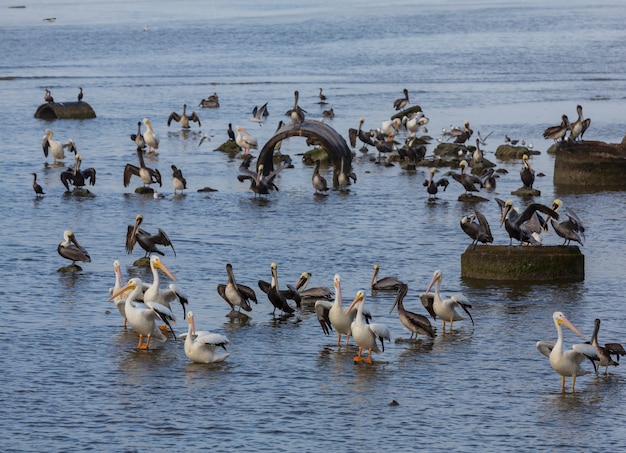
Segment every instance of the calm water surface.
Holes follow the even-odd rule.
[[[392,3],[382,9],[378,2],[220,2],[80,2],[39,1],[15,9],[4,5],[0,19],[0,113],[3,252],[0,259],[5,327],[1,330],[3,451],[198,451],[316,451],[328,449],[346,451],[534,451],[616,449],[626,446],[626,433],[618,427],[625,418],[624,372],[618,366],[607,376],[579,377],[576,393],[560,392],[560,380],[534,346],[537,340],[555,340],[552,312],[560,309],[588,336],[596,316],[602,319],[601,341],[625,341],[623,308],[624,246],[623,233],[624,192],[572,192],[552,185],[553,162],[541,133],[581,103],[593,123],[584,138],[614,142],[622,141],[626,111],[624,3],[532,2],[520,7],[494,1]],[[460,279],[460,255],[470,242],[459,227],[459,219],[476,207],[456,200],[462,191],[456,182],[431,203],[422,184],[428,173],[373,164],[374,152],[356,154],[353,165],[359,181],[347,192],[314,198],[310,168],[298,156],[308,149],[301,138],[284,141],[282,152],[294,156],[295,168],[282,172],[277,182],[281,191],[260,202],[237,178],[239,161],[212,150],[225,140],[228,122],[246,127],[264,144],[292,104],[295,89],[310,118],[322,117],[317,95],[321,86],[337,116],[327,123],[344,136],[364,116],[366,128],[376,128],[393,113],[392,104],[405,86],[430,119],[430,135],[468,120],[483,136],[493,131],[485,148],[488,158],[509,171],[479,207],[491,221],[496,243],[507,244],[507,234],[496,226],[499,210],[493,198],[512,198],[519,207],[529,202],[509,194],[519,187],[519,161],[500,162],[492,155],[506,134],[533,144],[542,153],[532,159],[543,204],[559,197],[586,221],[585,282],[566,284],[473,285]],[[313,272],[312,286],[331,286],[334,273],[341,274],[345,300],[369,285],[373,263],[410,284],[405,306],[425,315],[417,295],[426,288],[435,269],[443,270],[443,293],[462,292],[472,301],[475,324],[458,322],[453,333],[438,332],[435,340],[402,341],[410,336],[390,310],[393,295],[367,295],[366,306],[391,330],[392,341],[370,366],[353,364],[355,346],[336,348],[334,334],[326,338],[309,307],[286,319],[272,316],[270,303],[262,295],[248,322],[232,322],[215,286],[226,281],[225,263],[232,263],[239,282],[255,287],[258,279],[270,280],[270,262],[277,262],[281,285],[295,282],[302,271]],[[136,334],[124,330],[114,305],[105,301],[114,280],[112,262],[119,258],[125,275],[152,278],[124,250],[125,231],[140,212],[147,231],[166,230],[177,249],[163,258],[189,296],[199,328],[223,333],[232,340],[228,361],[212,366],[193,364],[184,356],[182,341],[169,341],[149,352],[136,350]],[[129,136],[143,117],[150,118],[161,140],[159,156],[146,161],[164,174],[163,199],[139,196],[121,183],[124,164],[137,162]],[[39,145],[46,127],[60,140],[74,139],[86,166],[98,169],[94,198],[65,197],[59,175],[63,168],[48,166]],[[48,87],[57,101],[73,101],[80,85],[98,117],[92,120],[47,122],[32,117]],[[65,229],[72,229],[93,258],[78,274],[57,273],[66,263],[55,251]],[[198,111],[203,126],[183,135],[178,125],[166,126],[170,111],[181,111],[184,102]],[[182,168],[190,186],[185,195],[173,197],[169,165]],[[251,107],[268,102],[270,117],[262,127],[249,121]],[[221,99],[220,109],[198,109],[197,102],[216,91]],[[29,173],[36,171],[47,196],[36,201]],[[175,307],[177,334],[187,330],[180,307]],[[214,134],[212,141],[198,148],[201,133]],[[545,244],[560,244],[556,237],[546,237]],[[567,345],[579,340],[566,331]],[[198,193],[206,185],[218,191]]]

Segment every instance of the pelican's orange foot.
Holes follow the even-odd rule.
[[[368,357],[369,358],[363,359],[363,363],[364,362],[368,364],[372,364],[372,359]]]
[[[355,356],[353,360],[355,361],[353,362],[359,362],[363,360],[363,357],[359,355],[357,356]]]
[[[165,325],[160,325],[159,328],[162,332],[166,332],[168,331],[168,327]]]

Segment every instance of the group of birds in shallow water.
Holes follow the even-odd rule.
[[[159,228],[154,235],[140,228],[143,217],[140,213],[127,231],[126,252],[131,254],[135,244],[139,244],[149,259],[154,282],[149,285],[134,277],[124,284],[119,261],[114,262],[115,284],[110,290],[111,297],[123,318],[139,336],[137,348],[148,349],[152,340],[167,341],[166,329],[176,338],[172,325],[176,319],[170,303],[178,299],[189,329],[178,337],[184,341],[184,352],[191,361],[205,363],[224,361],[229,355],[225,347],[231,342],[221,334],[196,330],[193,311],[187,312],[188,298],[177,284],[172,283],[165,289],[160,287],[159,270],[175,282],[175,277],[157,255],[165,256],[157,246],[174,247],[166,233]],[[332,291],[328,287],[306,288],[312,275],[304,271],[295,285],[280,289],[276,262],[270,264],[271,282],[258,281],[258,286],[275,310],[289,317],[305,303],[312,305],[323,332],[328,335],[335,330],[339,347],[344,335],[347,347],[351,336],[359,348],[354,362],[372,363],[372,353],[384,352],[385,341],[391,341],[389,328],[372,320],[372,315],[365,305],[365,291],[359,291],[346,309],[343,305],[340,276],[335,274]],[[548,225],[568,244],[572,241],[582,244],[585,230],[582,221],[570,207],[565,209],[567,220],[559,221],[562,202],[557,198],[550,207],[533,202],[520,213],[510,200],[496,199],[501,209],[499,224],[509,233],[511,246],[514,239],[520,244],[541,245],[540,233],[547,231]],[[626,352],[619,343],[598,344],[600,320],[596,319],[591,341],[573,346],[571,350],[563,351],[562,324],[583,336],[561,312],[555,312],[553,316],[558,335],[557,342],[537,342],[537,349],[549,358],[552,368],[562,376],[562,388],[565,389],[565,377],[572,377],[572,391],[577,377],[591,372],[580,366],[583,361],[590,360],[597,374],[599,367],[615,366]],[[358,138],[364,146],[373,145],[380,154],[398,150],[394,138],[402,126],[410,133],[402,157],[424,158],[425,147],[420,143],[417,150],[409,151],[418,129],[429,122],[423,113],[419,113],[384,122],[380,129],[364,132],[360,118],[358,129],[349,129],[350,144],[354,148]],[[448,322],[450,331],[454,322],[465,319],[462,312],[475,324],[470,311],[471,303],[460,293],[443,300],[439,292],[443,273],[437,269],[425,292],[419,295],[422,305],[433,320],[441,319],[444,333]],[[390,312],[397,308],[400,323],[411,332],[410,340],[421,334],[433,339],[435,330],[426,316],[407,310],[403,302],[409,287],[396,277],[378,278],[379,266],[375,265],[370,287],[373,295],[380,291],[396,294]],[[227,136],[243,150],[244,157],[239,168],[239,181],[249,181],[255,194],[268,194],[270,190],[278,190],[273,180],[279,172],[293,165],[289,158],[268,175],[263,175],[262,166],[255,172],[250,169],[252,158],[248,151],[259,148],[256,139],[239,125],[236,136],[230,123]],[[144,154],[157,154],[159,140],[148,118],[137,123],[137,132],[130,137],[136,146],[139,167],[127,163],[124,171],[124,187],[129,186],[131,176],[138,176],[145,186],[162,182],[160,171],[145,166]],[[63,161],[66,148],[74,154],[75,164],[62,172],[60,178],[68,192],[70,183],[77,189],[96,182],[95,168],[80,169],[82,159],[72,139],[64,143],[53,140],[53,132],[48,128],[41,143],[45,156],[51,153],[54,163]],[[255,290],[236,281],[232,264],[226,265],[227,283],[217,285],[217,292],[229,305],[232,316],[245,316],[258,301]],[[544,137],[559,142],[581,140],[591,121],[584,118],[579,104],[577,121],[571,124],[564,114],[561,125],[545,129]],[[472,245],[493,243],[490,226],[483,213],[477,210],[461,219],[460,227],[472,240]],[[496,187],[493,169],[482,179],[467,173],[468,163],[464,158],[460,163],[461,172],[451,176],[469,192]],[[73,231],[67,230],[57,252],[73,264],[92,261],[89,254],[79,243]],[[463,127],[444,130],[444,136],[458,144],[465,144],[474,133],[466,121]],[[167,122],[178,121],[183,129],[189,129],[191,121],[201,125],[197,112],[188,113],[186,103],[181,114],[172,111]],[[430,179],[423,182],[430,197],[434,197],[442,186],[445,191],[449,184],[446,178],[434,179],[436,168],[431,168]],[[312,177],[316,195],[325,192],[330,188],[319,171],[321,162],[317,159]],[[532,188],[535,175],[525,154],[520,175],[524,188]],[[295,91],[293,108],[286,112],[294,124],[302,123],[307,112],[298,105],[299,92]],[[172,165],[174,192],[186,189],[186,181],[180,169]],[[267,103],[253,109],[251,120],[262,124],[268,115]],[[405,88],[404,97],[393,102],[396,111],[403,111],[409,105],[409,93]],[[202,108],[220,107],[217,93],[199,102]],[[477,135],[473,163],[482,160],[480,146],[486,139]],[[32,173],[34,190],[38,198],[45,193],[38,183],[36,173]],[[45,90],[45,102],[54,103],[50,90]],[[319,88],[320,105],[326,104],[326,97]],[[322,116],[332,118],[335,112],[331,109]],[[83,91],[81,87],[77,100],[82,101]]]

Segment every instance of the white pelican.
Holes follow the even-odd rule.
[[[377,278],[380,268],[379,264],[374,264],[373,268],[374,272],[371,281],[371,287],[372,291],[397,291],[401,285],[404,285],[405,283],[393,276],[384,277],[379,280]]]
[[[141,247],[146,253],[146,257],[154,253],[164,256],[164,253],[155,246],[159,245],[172,247],[175,256],[177,256],[172,243],[167,235],[162,229],[158,228],[158,233],[153,235],[140,228],[139,228],[143,220],[143,216],[138,214],[134,225],[128,225],[127,230],[126,243],[125,247],[128,254],[132,253],[135,243],[139,243]]]
[[[75,261],[80,261],[90,263],[91,259],[87,251],[78,242],[72,230],[66,230],[64,233],[64,241],[60,243],[57,248],[59,255],[72,261],[72,266],[77,266]]]
[[[36,173],[32,173],[30,174],[34,177],[32,187],[36,194],[36,197],[39,198],[40,196],[45,194],[42,187],[37,182],[37,175]]]
[[[116,294],[119,295],[112,299],[119,312],[124,319],[123,327],[126,329],[127,325],[127,321],[125,313],[125,303],[128,296],[131,292],[131,289],[120,293],[120,289],[124,286],[124,282],[122,274],[120,262],[116,259],[113,264],[115,276],[115,283],[113,287],[108,290],[111,295]],[[143,293],[149,286],[143,283],[142,293],[137,296],[137,301],[143,301]]]
[[[188,104],[184,104],[182,114],[179,114],[173,111],[170,115],[168,119],[167,126],[168,124],[168,128],[173,120],[180,123],[183,129],[190,129],[190,122],[196,122],[200,128],[201,124],[199,117],[194,110],[189,116],[186,111],[187,105]]]
[[[323,175],[320,174],[320,170],[321,160],[317,159],[313,174],[312,175],[312,184],[315,190],[314,195],[324,195],[329,189],[327,182]]]
[[[335,273],[334,280],[335,297],[333,302],[326,300],[318,300],[315,304],[315,309],[317,318],[325,334],[329,335],[333,327],[337,333],[337,346],[340,346],[342,334],[346,336],[346,347],[348,346],[350,335],[351,337],[351,325],[355,318],[357,313],[357,308],[352,308],[352,310],[344,310],[342,306],[341,279],[339,275]],[[371,315],[368,312],[363,314],[367,319],[371,319]]]
[[[173,280],[176,281],[176,279],[166,266],[161,261],[159,257],[153,255],[150,259],[150,266],[153,276],[153,283],[147,288],[143,294],[144,303],[154,302],[164,306],[170,309],[170,302],[176,299],[179,301],[183,309],[183,317],[186,313],[186,305],[188,302],[188,298],[177,285],[173,284],[169,285],[168,289],[163,289],[159,287],[160,283],[158,269],[162,270],[165,274]]]
[[[246,311],[251,311],[249,300],[251,300],[258,304],[256,295],[253,289],[245,285],[237,284],[231,263],[227,263],[226,268],[228,279],[227,284],[218,284],[217,289],[218,294],[231,306],[231,310],[237,307]]]
[[[466,297],[461,294],[456,294],[445,300],[442,300],[440,294],[440,286],[442,278],[442,274],[441,270],[436,270],[430,283],[427,288],[425,293],[420,294],[420,298],[423,305],[435,320],[437,316],[442,319],[443,325],[443,331],[445,332],[446,321],[450,323],[450,329],[451,331],[453,322],[465,319],[456,309],[459,307],[465,311],[472,321],[472,325],[475,325],[469,309],[471,305]],[[431,294],[429,291],[436,283],[435,292]]]
[[[195,327],[194,315],[191,311],[187,314],[188,324],[188,332],[180,335],[179,338],[184,339],[184,349],[186,357],[193,362],[200,363],[211,363],[224,361],[230,354],[228,353],[220,353],[217,349],[221,347],[226,351],[226,345],[230,343],[229,339],[223,335],[206,331],[197,331]]]
[[[381,133],[387,136],[387,141],[392,141],[399,128],[401,124],[401,120],[397,118],[395,119],[383,121],[380,129]]]
[[[143,134],[144,140],[148,148],[148,153],[156,154],[160,141],[153,129],[151,123],[148,118],[143,118],[143,122],[147,130]]]
[[[563,335],[561,325],[564,325],[580,336],[584,338],[584,335],[560,312],[553,312],[553,320],[556,327],[558,336],[556,342],[537,341],[536,345],[537,349],[544,355],[549,357],[550,363],[555,372],[561,375],[562,390],[565,390],[565,376],[571,376],[572,380],[572,391],[575,390],[576,377],[588,374],[591,372],[583,369],[580,364],[588,357],[572,349],[564,351],[563,346]]]
[[[425,117],[423,112],[417,112],[409,117],[405,116],[402,119],[402,123],[405,127],[410,133],[417,133],[419,127],[425,125],[430,121]]]
[[[592,360],[597,373],[600,366],[605,366],[605,376],[608,372],[608,366],[618,366],[620,356],[626,355],[626,351],[620,343],[607,343],[604,345],[600,345],[597,338],[601,322],[599,318],[596,318],[594,322],[594,330],[590,342],[582,344],[577,344],[573,345],[573,349],[578,352],[583,354]],[[612,355],[615,355],[616,360],[613,360]]]
[[[384,353],[384,340],[391,341],[389,329],[385,326],[379,323],[364,323],[363,308],[365,297],[364,291],[360,290],[347,310],[348,312],[357,306],[357,313],[355,318],[351,325],[351,333],[356,343],[359,347],[358,355],[353,358],[355,362],[363,361],[368,364],[372,363],[371,355],[373,351],[377,353],[381,352],[378,346],[377,340],[380,341],[382,350]],[[362,351],[364,348],[368,350],[368,358],[362,358]]]
[[[256,138],[251,135],[248,131],[239,126],[236,126],[237,134],[235,140],[236,144],[243,150],[244,154],[248,154],[251,149],[258,149],[258,142]]]
[[[153,169],[146,166],[143,157],[143,150],[139,147],[137,147],[137,154],[139,162],[139,167],[133,165],[129,163],[125,166],[123,177],[124,187],[128,187],[132,175],[139,176],[145,186],[155,183],[158,183],[161,188],[162,186],[162,180],[161,175],[158,169]]]
[[[47,159],[49,152],[51,152],[53,159],[53,164],[57,164],[57,160],[62,160],[65,158],[64,151],[65,148],[68,148],[69,152],[73,152],[76,154],[77,151],[76,146],[73,140],[69,139],[66,143],[62,144],[58,141],[52,139],[54,132],[50,129],[46,129],[45,134],[42,139],[42,147],[44,155]]]
[[[394,308],[397,306],[398,315],[401,322],[411,333],[410,339],[417,338],[417,334],[424,334],[434,339],[435,335],[432,325],[429,320],[425,316],[414,313],[405,309],[403,305],[403,300],[408,291],[408,285],[401,285],[397,293],[396,297],[389,313],[391,314]]]
[[[183,175],[182,171],[177,166],[172,164],[171,166],[173,173],[173,180],[174,194],[176,195],[177,190],[182,191],[187,188],[187,182]]]
[[[126,318],[134,331],[139,334],[138,349],[148,349],[152,338],[162,342],[166,341],[167,337],[162,332],[156,320],[161,320],[168,326],[174,337],[176,337],[169,321],[175,321],[175,317],[169,308],[158,303],[148,301],[144,303],[134,301],[141,293],[143,286],[141,279],[137,278],[133,278],[116,293],[112,294],[109,300],[113,300],[117,296],[130,290],[125,303],[125,312]],[[147,336],[147,341],[143,343],[143,336]]]

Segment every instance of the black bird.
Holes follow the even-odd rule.
[[[483,188],[488,189],[494,190],[496,187],[496,180],[495,171],[493,168],[489,168],[484,176],[482,180]]]
[[[198,116],[195,111],[188,115],[186,111],[187,105],[184,103],[182,115],[175,112],[171,112],[167,122],[168,128],[173,120],[180,123],[183,129],[190,129],[190,122],[196,122],[200,128],[201,126],[201,122]]]
[[[523,166],[520,171],[520,175],[522,183],[524,188],[528,189],[532,189],[535,179],[535,172],[532,168],[529,162],[529,157],[526,153],[523,156]]]
[[[364,145],[365,150],[367,150],[366,146],[368,145],[375,146],[375,144],[370,133],[362,130],[362,126],[364,122],[364,118],[362,116],[359,120],[359,125],[357,129],[351,128],[349,130],[349,138],[352,149],[356,147],[356,143],[357,137]]]
[[[435,168],[430,168],[430,178],[422,183],[427,189],[428,195],[429,193],[429,198],[434,198],[438,191],[438,187],[443,187],[444,192],[449,184],[449,182],[446,178],[442,178],[435,182],[434,177],[436,170]]]
[[[54,103],[54,100],[49,89],[46,89],[44,95],[44,100],[48,103]]]
[[[453,179],[463,185],[466,194],[469,192],[479,192],[479,187],[483,188],[482,187],[482,181],[477,177],[473,175],[466,173],[466,170],[469,165],[467,161],[463,160],[459,163],[461,170],[460,174],[456,173],[452,174]]]
[[[131,164],[126,164],[124,172],[124,187],[128,187],[130,180],[133,175],[140,177],[145,187],[146,186],[157,182],[161,188],[162,186],[162,182],[161,175],[158,169],[153,169],[146,167],[143,156],[143,152],[141,148],[137,147],[137,154],[140,166],[138,167]]]
[[[473,239],[472,245],[475,249],[478,241],[484,244],[493,242],[493,237],[486,217],[480,211],[476,211],[468,216],[465,216],[461,219],[460,224],[462,229],[467,235]]]
[[[79,92],[77,96],[78,103],[79,102],[81,102],[83,98],[83,91],[82,87],[79,87]]]
[[[421,334],[429,336],[431,338],[435,338],[435,332],[428,318],[422,315],[406,310],[403,304],[403,300],[408,291],[408,285],[404,284],[399,287],[396,297],[389,313],[391,314],[394,308],[397,306],[398,315],[401,322],[411,333],[410,339],[417,338],[417,335]]]
[[[396,99],[393,104],[394,107],[396,111],[404,110],[407,105],[408,105],[409,101],[409,96],[408,89],[404,88],[406,89],[403,89],[404,96],[405,97]]]
[[[235,133],[232,127],[232,125],[233,124],[229,123],[227,132],[228,136],[228,141],[232,141],[234,142],[236,140]]]
[[[323,175],[320,174],[320,170],[321,160],[317,158],[314,171],[312,177],[312,184],[315,190],[315,195],[324,195],[329,189],[327,182]]]
[[[137,149],[142,151],[145,150],[146,146],[143,135],[141,132],[141,122],[137,123],[138,128],[136,129],[138,129],[136,134],[131,134],[130,137],[131,141],[135,142]]]
[[[510,238],[510,246],[513,239],[520,241],[520,246],[525,243],[532,245],[542,245],[537,236],[542,230],[541,222],[536,214],[539,211],[558,220],[559,214],[552,209],[544,205],[536,203],[531,204],[520,214],[513,206],[512,200],[503,201],[503,200],[496,198],[496,200],[501,209],[500,226],[504,224]]]
[[[64,233],[64,241],[58,244],[57,250],[60,256],[72,261],[72,265],[76,265],[76,261],[80,261],[90,263],[91,259],[88,253],[78,242],[74,234],[71,230],[66,230]]]
[[[249,167],[252,159],[252,155],[246,155],[238,170],[243,174],[238,175],[238,180],[241,182],[248,180],[250,181],[250,188],[255,194],[264,195],[269,194],[269,190],[279,190],[274,181],[275,177],[285,168],[293,168],[291,159],[287,159],[281,163],[279,167],[266,175],[263,175],[264,164],[259,165],[256,173],[250,170]]]
[[[40,196],[45,194],[42,187],[37,183],[37,175],[36,173],[32,173],[30,174],[34,177],[32,186],[36,194],[36,197],[39,198]]]
[[[582,221],[571,208],[566,208],[566,214],[569,219],[557,222],[549,217],[542,223],[543,227],[545,228],[549,219],[553,229],[557,235],[564,239],[564,243],[561,245],[569,245],[571,240],[583,245],[585,228]],[[562,203],[560,199],[553,200],[552,209],[557,213],[561,207]]]
[[[323,105],[327,104],[326,99],[327,101],[327,97],[322,93],[322,88],[319,88],[319,96],[320,100],[319,104],[322,105]]]
[[[567,132],[570,128],[570,123],[568,117],[564,114],[562,118],[561,124],[557,126],[552,126],[545,129],[542,136],[546,139],[551,139],[555,141],[555,143],[563,142],[565,136]]]
[[[172,163],[171,168],[173,172],[173,181],[174,193],[176,196],[176,191],[178,190],[182,191],[187,188],[187,182],[183,175],[182,171],[174,165]]]
[[[463,128],[457,127],[453,127],[450,131],[444,132],[444,135],[454,139],[453,143],[459,144],[463,144],[473,135],[473,131],[470,127],[470,122],[465,120]]]
[[[304,120],[307,112],[298,105],[299,93],[296,89],[294,92],[294,107],[290,110],[287,111],[287,115],[291,117],[293,124],[301,124]]]
[[[152,253],[156,253],[160,255],[164,256],[163,252],[157,248],[157,245],[168,246],[172,248],[175,256],[176,256],[175,250],[168,236],[162,229],[158,228],[158,234],[153,235],[138,227],[143,221],[143,216],[138,213],[134,225],[128,225],[126,239],[126,245],[125,247],[128,254],[132,253],[135,243],[139,243],[142,249],[146,252],[145,257],[149,257]]]
[[[278,309],[284,313],[292,314],[295,310],[287,303],[287,299],[284,294],[284,293],[280,291],[277,274],[277,263],[272,262],[270,266],[272,275],[272,280],[269,288],[267,291],[268,298],[274,307],[273,314]],[[263,291],[263,284],[266,282],[259,280],[259,286]],[[300,307],[300,302],[296,298],[296,303],[299,309]]]
[[[79,189],[84,187],[88,181],[91,186],[94,186],[96,182],[96,170],[92,167],[82,170],[80,168],[82,162],[82,158],[79,154],[75,154],[75,163],[73,168],[67,168],[66,171],[62,172],[60,176],[61,181],[69,193],[69,185],[70,182],[74,187]]]

